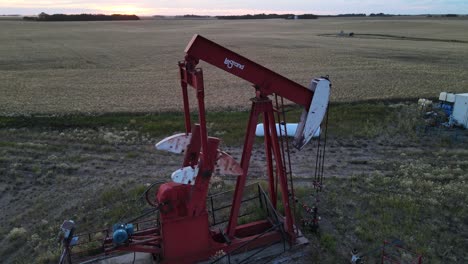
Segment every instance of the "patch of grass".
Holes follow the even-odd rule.
[[[23,240],[26,239],[27,234],[27,230],[25,228],[21,227],[17,228],[18,227],[15,227],[8,233],[7,238],[11,241]]]
[[[333,253],[336,251],[336,240],[332,235],[325,233],[320,236],[320,243],[322,247]]]
[[[110,188],[102,192],[99,202],[103,215],[103,219],[106,219],[106,224],[118,222],[128,220],[140,214],[145,207],[146,202],[142,200],[142,195],[146,189],[146,186],[142,185],[135,185],[133,183],[131,188],[129,188],[124,185],[117,187]]]
[[[119,113],[100,115],[78,115],[56,116],[0,117],[0,128],[43,128],[61,130],[73,128],[87,128],[96,129],[100,127],[110,127],[118,129],[130,128],[153,137],[160,137],[167,136],[185,131],[183,113],[168,112],[166,113],[157,113],[139,114]],[[248,112],[207,112],[207,126],[210,136],[221,137],[224,143],[231,145],[237,145],[243,142],[244,135],[248,118]],[[5,141],[1,146],[14,146],[16,145]],[[197,115],[192,115],[192,121],[198,123],[198,119]]]
[[[137,114],[117,113],[98,115],[91,115],[83,114],[56,116],[34,116],[0,117],[0,128],[20,128],[24,127],[29,128],[47,128],[60,130],[72,128],[92,128],[96,129],[100,127],[115,127],[120,128],[127,127],[139,129],[144,132],[148,132],[159,135],[165,132],[181,130],[183,127],[183,115],[180,113],[172,113],[168,112],[166,113]]]
[[[461,43],[468,44],[468,41],[453,39],[442,39],[434,38],[416,37],[402,36],[398,35],[382,34],[354,34],[353,38],[372,39],[381,39],[398,40],[419,41],[441,42],[456,43]],[[318,34],[321,36],[331,37],[335,37],[337,36],[336,32],[335,34]]]
[[[31,171],[37,175],[40,175],[42,171],[42,169],[40,165],[41,164],[36,164],[32,166]]]
[[[146,188],[144,185],[126,183],[118,186],[111,187],[102,192],[100,196],[87,200],[80,206],[71,207],[64,215],[67,215],[77,223],[78,233],[89,231],[93,231],[97,228],[109,228],[115,223],[129,220],[141,214],[145,208],[144,201],[140,198]],[[38,223],[29,233],[23,228],[13,228],[6,237],[10,240],[15,242],[7,243],[23,251],[27,250],[28,254],[17,254],[13,257],[18,264],[23,258],[26,263],[48,263],[57,262],[61,252],[56,239],[56,233],[58,229],[60,219],[50,223]],[[50,203],[43,200],[39,200],[26,212],[17,218],[42,219],[50,208]],[[8,248],[4,250],[0,250],[0,257],[5,257],[9,255],[8,251],[14,252],[18,249]],[[100,244],[89,245],[99,247]]]
[[[416,160],[411,163],[398,165],[392,177],[379,174],[369,175],[359,175],[346,179],[331,178],[326,179],[327,185],[322,196],[324,209],[322,213],[336,228],[340,242],[336,245],[341,248],[349,236],[354,236],[358,239],[351,244],[361,246],[367,251],[381,245],[384,240],[397,238],[403,241],[410,249],[424,254],[424,258],[429,259],[435,263],[441,262],[448,257],[459,260],[467,257],[465,249],[468,245],[462,234],[468,231],[463,222],[467,220],[468,212],[464,204],[468,203],[468,185],[463,177],[459,177],[467,171],[460,170],[457,165],[443,166],[427,163],[423,160]]]
[[[77,128],[97,129],[103,127],[123,130],[128,128],[153,137],[162,137],[185,131],[183,113],[166,112],[164,113],[147,113],[143,114],[117,113],[98,115],[33,116],[7,117],[0,117],[0,128],[43,128],[61,130]],[[402,134],[411,136],[415,135],[415,127],[418,123],[418,115],[415,107],[403,104],[395,106],[388,103],[371,103],[351,104],[343,103],[330,105],[329,118],[329,134],[341,137],[375,138],[376,136]],[[222,144],[238,146],[243,144],[249,113],[245,111],[208,111],[207,116],[207,128],[210,136],[222,138]],[[287,122],[298,122],[302,109],[298,107],[292,107],[287,114]],[[197,123],[198,118],[197,114],[192,114],[192,122]],[[3,142],[4,146],[16,146],[15,143]],[[262,138],[257,138],[257,142],[261,142]]]
[[[103,205],[109,204],[117,200],[121,200],[124,194],[122,189],[120,188],[109,188],[101,193],[100,201],[102,204]]]
[[[138,157],[138,153],[134,152],[129,152],[124,156],[129,159],[133,159],[137,157]]]
[[[249,223],[260,220],[263,220],[267,218],[267,213],[265,209],[263,208],[259,208],[258,204],[253,204],[255,205],[249,205],[241,208],[245,211],[245,212],[250,214],[238,217],[238,225]]]
[[[329,111],[329,124],[330,134],[348,138],[354,137],[359,138],[374,138],[378,136],[394,136],[397,134],[408,136],[414,136],[416,125],[423,121],[418,119],[419,116],[415,104],[409,105],[402,104],[394,106],[388,103],[375,103],[347,104],[341,104],[331,105]]]
[[[68,160],[71,162],[76,163],[82,163],[88,161],[92,159],[92,157],[88,155],[78,154],[76,155],[68,156],[67,159]]]
[[[39,263],[45,263],[43,264],[50,263],[54,263],[58,262],[61,254],[61,252],[57,250],[47,250],[45,251],[40,253],[36,260],[38,264]]]
[[[0,141],[0,147],[16,147],[17,145],[17,143],[15,142],[6,142],[2,141],[1,143]]]

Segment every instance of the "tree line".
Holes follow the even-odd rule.
[[[62,14],[56,14],[50,15],[45,13],[41,13],[36,17],[28,17],[26,16],[22,19],[29,21],[105,21],[128,20],[140,20],[139,16],[134,15],[130,15],[114,14],[110,15],[96,14],[74,14],[70,15]]]
[[[216,16],[216,18],[221,19],[293,19],[297,17],[299,19],[317,19],[318,17],[317,15],[309,14],[298,15],[290,14],[267,14],[261,13],[263,14],[255,14],[251,15],[251,14],[244,15],[240,15],[220,16]]]

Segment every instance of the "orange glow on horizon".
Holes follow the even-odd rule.
[[[112,4],[112,0],[97,1],[93,2],[83,1],[75,2],[72,0],[39,0],[35,1],[27,0],[0,0],[0,9],[4,8],[11,9],[13,5],[19,11],[9,11],[7,12],[28,15],[33,15],[42,12],[53,14],[57,13],[72,14],[88,13],[93,14],[126,14],[130,15],[134,14],[140,16],[151,16],[155,15],[170,16],[184,15],[189,14],[214,16],[221,15],[239,15],[264,13],[268,14],[272,13],[281,14],[301,14],[308,13],[321,14],[317,11],[297,10],[281,10],[261,9],[239,8],[209,8],[203,7],[197,8],[181,6],[179,7],[171,7],[157,6],[157,4],[150,4],[145,1],[127,4],[121,3]],[[28,11],[21,12],[21,8]]]
[[[104,13],[109,14],[121,14],[134,15],[132,14],[139,15],[152,15],[153,9],[149,8],[145,8],[132,5],[114,5],[112,6],[100,7],[96,8],[98,9]]]
[[[94,4],[86,6],[90,9],[94,10],[99,13],[108,14],[126,14],[131,15],[133,14],[141,16],[150,16],[157,15],[170,16],[191,14],[202,15],[214,16],[221,15],[243,15],[247,14],[268,13],[276,13],[278,14],[293,13],[295,14],[304,13],[304,11],[290,10],[279,11],[269,10],[241,9],[219,9],[183,8],[185,7],[177,8],[155,8],[147,6],[143,6],[127,4],[121,5],[106,5]]]

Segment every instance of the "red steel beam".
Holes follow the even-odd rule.
[[[233,201],[230,213],[230,216],[227,228],[226,227],[228,237],[234,237],[235,235],[239,213],[240,208],[244,189],[246,182],[252,151],[258,117],[261,112],[261,104],[260,106],[253,100],[248,123],[247,132],[245,136],[244,145],[240,165],[242,168],[243,173],[237,178]]]
[[[196,34],[189,43],[185,50],[188,56],[195,60],[199,59],[204,61],[232,74],[252,83],[257,86],[264,95],[270,95],[274,93],[279,95],[308,109],[314,93],[305,87],[274,72],[236,53],[224,47],[201,36]]]

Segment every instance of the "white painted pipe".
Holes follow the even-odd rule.
[[[287,136],[292,137],[294,137],[297,129],[298,123],[286,123],[286,125],[281,125],[277,123],[276,126],[277,135],[279,136],[280,135],[280,131],[279,130],[281,126],[282,131],[282,135],[285,135],[287,129]],[[257,124],[256,129],[256,133],[255,131],[256,136],[263,137],[264,135],[264,128],[263,124]],[[320,128],[319,126],[312,137],[317,138],[320,134]]]

